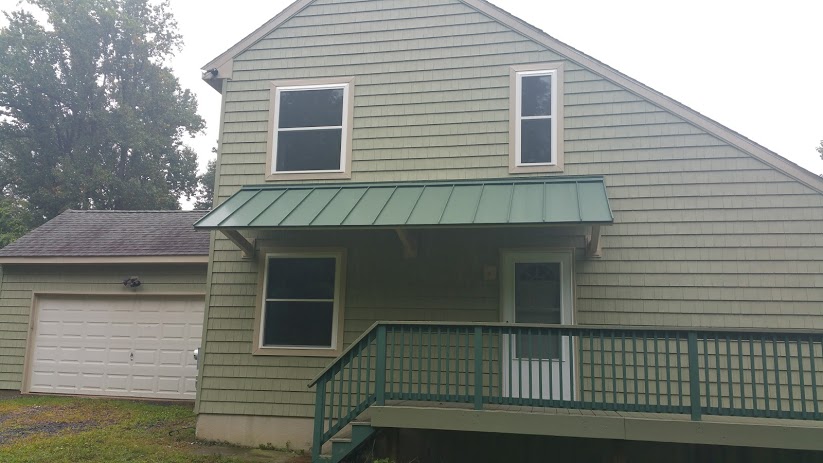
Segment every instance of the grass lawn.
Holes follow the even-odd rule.
[[[0,398],[0,462],[7,463],[132,462],[173,463],[255,463],[259,462],[302,463],[311,461],[307,456],[286,451],[247,449],[198,441],[194,437],[195,418],[190,405],[172,404],[119,400],[34,396]]]

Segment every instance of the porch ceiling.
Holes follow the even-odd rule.
[[[448,182],[369,183],[281,185],[260,185],[246,186],[196,223],[194,227],[203,229],[352,228],[387,227],[391,228],[453,226],[612,224],[613,218],[603,177],[558,177]]]

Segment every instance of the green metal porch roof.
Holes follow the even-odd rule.
[[[244,187],[195,224],[196,229],[219,229],[355,227],[405,227],[565,224],[611,224],[613,220],[603,177],[558,177],[554,178],[530,178],[449,182],[367,183],[327,184],[257,185]]]

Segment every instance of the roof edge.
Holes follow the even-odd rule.
[[[54,257],[34,257],[14,256],[4,257],[0,256],[0,265],[48,265],[71,264],[208,264],[209,259],[209,255],[182,255],[180,256],[90,256],[86,257],[78,256]]]
[[[204,71],[215,69],[219,69],[234,58],[238,54],[257,42],[277,28],[281,24],[304,9],[316,0],[296,0],[282,11],[231,47],[200,68]]]

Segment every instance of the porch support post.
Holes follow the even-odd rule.
[[[397,228],[396,231],[397,235],[403,246],[404,253],[404,257],[408,259],[417,257],[418,249],[418,243],[417,236],[410,231],[405,229],[401,229]]]
[[[587,246],[586,253],[588,257],[602,257],[601,236],[601,225],[593,225],[591,230],[591,234],[587,238]]]
[[[243,259],[253,259],[255,255],[255,245],[244,237],[241,233],[236,230],[224,229],[220,231],[241,250]]]

